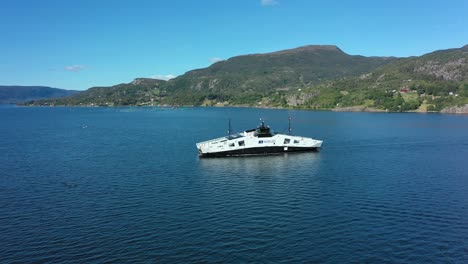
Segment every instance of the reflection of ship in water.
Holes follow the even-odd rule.
[[[213,176],[222,178],[227,176],[239,178],[246,177],[250,178],[253,177],[257,178],[260,177],[295,177],[313,174],[317,173],[321,158],[320,153],[306,153],[300,152],[298,153],[287,153],[271,156],[253,156],[248,158],[242,157],[236,157],[212,159],[199,159],[200,169],[208,173]]]
[[[289,118],[289,134],[285,134],[273,133],[267,125],[266,127],[262,119],[260,125],[256,128],[244,131],[244,132],[231,135],[230,121],[229,123],[228,136],[201,142],[196,144],[200,156],[205,157],[241,156],[250,155],[260,155],[280,153],[311,151],[317,151],[321,146],[323,141],[305,137],[291,135],[291,128],[290,124],[291,118]]]

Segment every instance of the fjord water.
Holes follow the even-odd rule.
[[[58,262],[86,263],[91,262],[238,262],[397,263],[468,263],[468,116],[429,114],[347,113],[234,108],[35,108],[0,107],[0,260],[5,263]],[[293,116],[293,134],[325,140],[321,152],[269,156],[199,159],[194,143],[226,134],[228,117],[236,131],[256,127],[261,116],[276,132],[287,132],[287,116]]]

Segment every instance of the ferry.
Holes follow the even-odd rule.
[[[321,148],[323,141],[305,137],[291,135],[291,118],[289,118],[289,134],[273,133],[268,125],[266,126],[263,119],[261,119],[261,124],[255,128],[240,133],[232,134],[231,123],[229,119],[229,127],[227,136],[196,143],[196,145],[200,157],[217,157],[234,156],[257,155],[263,155],[283,153],[309,151],[316,151]]]

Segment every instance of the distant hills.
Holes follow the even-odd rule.
[[[287,91],[305,87],[309,87],[327,81],[348,76],[360,75],[380,66],[392,62],[393,58],[354,56],[346,54],[336,46],[315,45],[296,48],[272,53],[247,55],[234,57],[227,60],[218,62],[207,68],[190,71],[183,75],[170,81],[167,86],[167,90],[173,94],[173,103],[181,102],[185,104],[201,104],[207,99],[212,101],[221,102],[227,101],[233,104],[254,104],[263,98],[270,96],[278,91]]]
[[[64,98],[31,102],[32,105],[99,105],[103,106],[126,105],[208,105],[223,106],[234,105],[272,107],[287,107],[315,109],[386,111],[440,111],[446,108],[468,104],[468,45],[461,48],[436,51],[422,56],[405,58],[385,57],[369,57],[347,54],[335,46],[313,45],[270,53],[245,55],[235,57],[215,63],[209,67],[190,71],[174,79],[167,81],[139,78],[130,83],[107,87],[98,87]]]
[[[167,82],[163,80],[152,79],[148,78],[138,78],[127,84],[120,84],[109,87],[94,87],[87,90],[65,98],[36,101],[31,102],[28,104],[37,105],[61,105],[80,106],[84,105],[93,106],[114,106],[137,105],[157,105],[167,98],[167,94],[165,88],[164,88]]]
[[[62,89],[40,86],[0,86],[0,104],[12,104],[21,103],[33,100],[37,100],[53,98],[57,98],[69,96],[74,94],[79,91],[67,90]]]
[[[419,57],[401,58],[380,67],[366,74],[341,79],[318,85],[304,91],[305,94],[314,92],[318,95],[305,102],[305,107],[316,108],[333,108],[340,107],[361,106],[393,111],[440,111],[450,106],[461,106],[468,103],[468,45],[461,48],[436,51]]]

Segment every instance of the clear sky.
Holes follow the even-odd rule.
[[[83,90],[93,86],[108,86],[131,81],[138,77],[169,78],[193,69],[207,67],[214,61],[244,54],[268,52],[314,44],[334,44],[347,53],[369,56],[406,56],[421,55],[435,50],[460,47],[468,44],[468,0],[443,1],[397,0],[388,1],[370,0],[339,1],[291,0],[208,0],[201,1],[181,0],[112,0],[74,0],[2,0],[0,6],[0,85],[41,85],[69,89]]]

